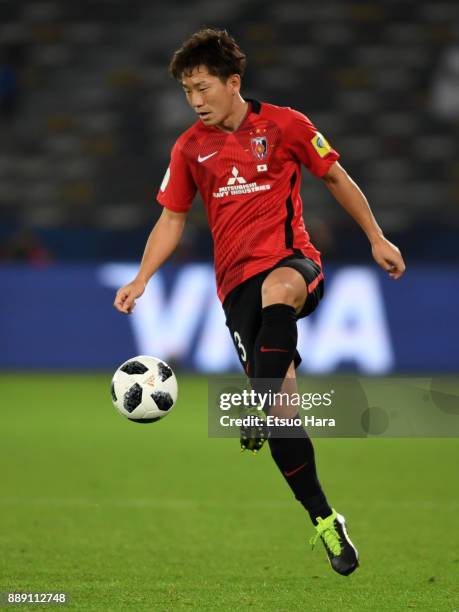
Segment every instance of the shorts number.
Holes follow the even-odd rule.
[[[246,362],[247,356],[246,350],[242,342],[240,335],[236,330],[233,335],[237,348],[240,354],[241,358],[243,362]]]

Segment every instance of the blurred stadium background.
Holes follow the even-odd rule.
[[[166,74],[171,53],[187,35],[203,25],[224,25],[239,41],[250,58],[242,92],[247,96],[294,107],[308,114],[342,155],[342,164],[362,187],[387,235],[401,248],[409,267],[403,283],[389,284],[373,265],[366,239],[319,182],[303,173],[304,217],[314,241],[323,253],[328,279],[329,301],[301,332],[306,371],[328,372],[344,368],[377,373],[457,369],[459,365],[459,335],[454,308],[459,296],[457,235],[459,226],[459,28],[457,2],[248,2],[168,2],[166,6],[137,0],[78,2],[0,0],[0,197],[1,283],[10,298],[1,305],[2,342],[1,367],[112,367],[132,353],[154,352],[187,369],[224,371],[238,368],[214,293],[211,267],[212,248],[203,207],[195,201],[181,248],[131,321],[109,311],[114,289],[133,273],[129,268],[104,264],[138,262],[146,236],[161,210],[154,197],[168,163],[170,149],[177,135],[194,120],[179,87]],[[324,352],[330,333],[335,345]],[[362,293],[362,300],[353,300],[352,292]]]
[[[224,27],[238,39],[249,60],[242,91],[245,96],[296,108],[308,115],[342,155],[341,162],[365,192],[387,236],[401,248],[408,265],[405,277],[395,284],[374,267],[366,240],[320,182],[303,173],[304,218],[313,240],[323,253],[327,281],[326,298],[316,313],[299,327],[303,374],[356,373],[360,375],[457,374],[459,367],[459,248],[459,6],[457,1],[372,0],[319,2],[239,0],[158,3],[144,0],[0,0],[0,335],[3,491],[0,499],[2,558],[0,589],[68,590],[81,610],[252,609],[262,601],[264,609],[353,610],[454,610],[459,602],[457,591],[457,440],[318,440],[320,474],[338,509],[348,512],[366,563],[354,581],[343,583],[331,576],[321,552],[312,557],[306,552],[304,518],[265,452],[252,462],[238,452],[236,441],[207,439],[206,374],[239,370],[214,289],[211,242],[202,205],[195,201],[182,243],[171,262],[156,276],[132,317],[119,316],[111,307],[116,287],[132,277],[149,231],[161,211],[154,199],[177,135],[194,120],[180,89],[166,74],[170,54],[190,33],[203,26]],[[180,395],[177,413],[157,426],[162,429],[138,428],[112,415],[108,391],[110,372],[130,355],[154,354],[172,363],[179,373]]]

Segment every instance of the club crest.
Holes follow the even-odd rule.
[[[255,157],[260,160],[265,159],[267,152],[268,148],[267,139],[265,136],[259,136],[251,138],[251,142],[252,152]]]

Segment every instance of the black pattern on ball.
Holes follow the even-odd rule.
[[[120,369],[123,372],[130,375],[143,374],[149,370],[145,365],[138,361],[132,360],[123,365]]]
[[[159,409],[163,411],[167,411],[171,408],[173,404],[173,400],[170,394],[166,392],[161,391],[157,391],[151,395],[152,398],[156,404]]]
[[[142,388],[137,382],[125,392],[124,396],[123,405],[125,410],[130,413],[134,411],[140,404],[142,400]]]
[[[146,419],[138,419],[128,418],[130,421],[141,424],[152,423],[161,420],[161,417],[154,417],[156,418]]]
[[[169,378],[173,375],[172,369],[164,363],[159,361],[158,366],[158,370],[159,376],[163,382]]]
[[[113,401],[115,402],[117,401],[117,397],[116,395],[114,382],[112,380],[111,385],[111,396]]]

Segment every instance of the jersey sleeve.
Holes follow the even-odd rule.
[[[290,120],[286,127],[287,145],[292,156],[301,163],[314,175],[318,177],[324,176],[331,166],[341,156],[331,146],[324,137],[307,117],[298,111],[291,110],[290,116]]]
[[[165,207],[175,212],[188,212],[190,208],[197,189],[189,167],[181,149],[179,141],[177,141],[172,149],[171,154],[170,163],[167,169],[156,197],[158,202]]]

